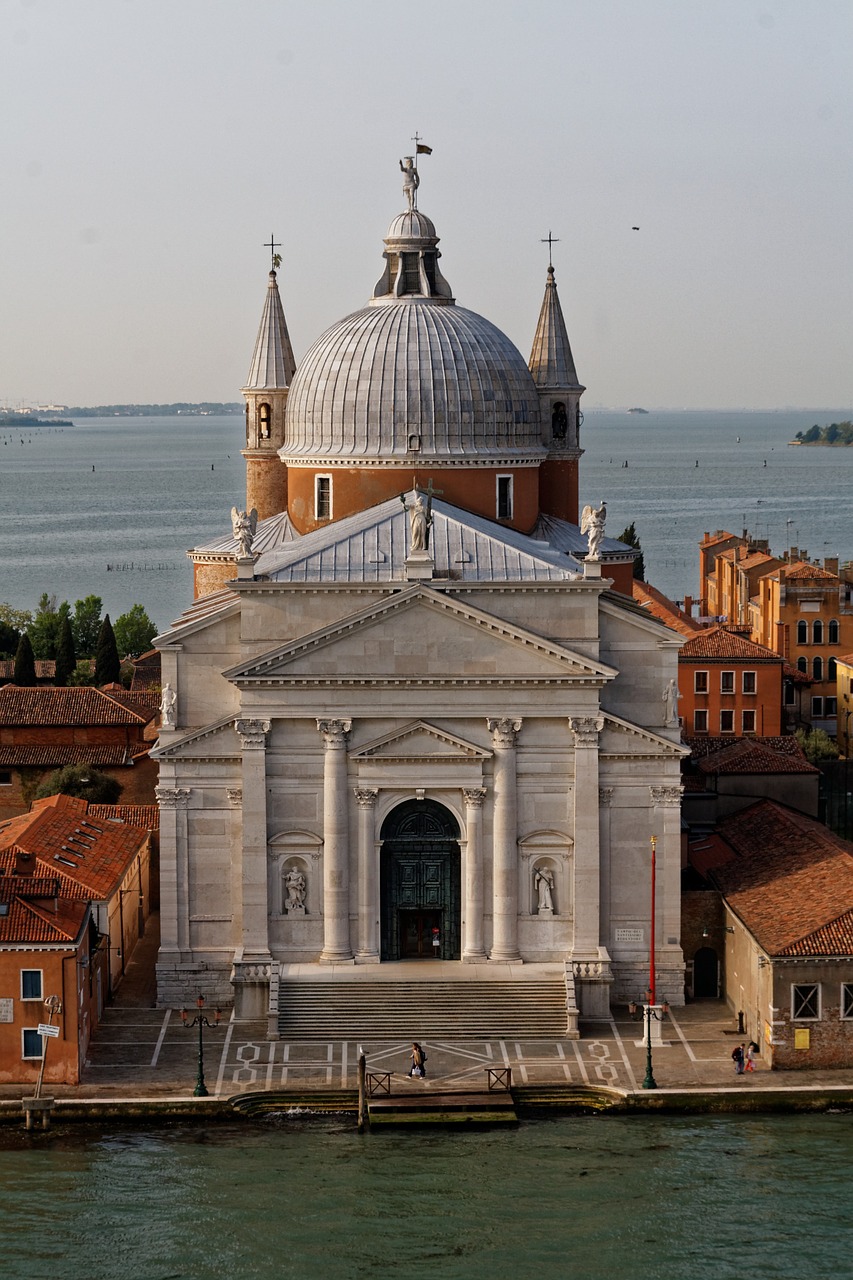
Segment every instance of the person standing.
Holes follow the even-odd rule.
[[[739,1075],[744,1073],[745,1065],[745,1045],[741,1044],[736,1046],[731,1055],[734,1063],[735,1073]]]
[[[745,1071],[750,1072],[755,1072],[754,1062],[758,1052],[758,1045],[752,1040],[747,1047],[745,1062]]]
[[[421,1045],[417,1042],[413,1042],[411,1055],[412,1063],[409,1074],[410,1077],[425,1078],[425,1069],[426,1055]]]

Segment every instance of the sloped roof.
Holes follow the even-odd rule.
[[[690,749],[691,757],[695,760],[726,750],[734,744],[731,735],[721,736],[695,736],[685,735],[684,740]],[[797,739],[792,735],[751,736],[748,741],[762,745],[777,753],[790,755],[799,759],[804,758]]]
[[[255,536],[252,543],[252,554],[261,555],[298,540],[301,536],[291,522],[287,511],[273,515],[258,523]],[[231,532],[193,549],[187,553],[190,557],[207,555],[214,556],[236,557],[238,552],[237,540]]]
[[[70,901],[61,897],[47,906],[26,899],[16,898],[11,901],[8,915],[0,917],[0,945],[20,945],[71,944],[76,941],[89,913],[88,900]]]
[[[700,625],[675,603],[652,585],[635,579],[632,584],[633,598],[640,607],[671,629],[686,637],[694,637],[701,629]]]
[[[811,564],[805,561],[800,561],[784,567],[784,581],[823,580],[836,581],[838,576],[818,565]],[[778,572],[782,574],[782,568]]]
[[[141,692],[154,688],[159,690],[161,683],[161,656],[158,650],[149,650],[132,661],[133,673],[131,688],[131,692]]]
[[[277,283],[276,271],[269,272],[267,291],[245,390],[285,388],[291,384],[296,366]]]
[[[530,535],[534,540],[544,542],[553,549],[573,556],[585,557],[588,549],[587,535],[581,533],[579,526],[571,524],[559,518],[541,512]],[[601,551],[604,561],[603,570],[606,574],[606,560],[611,558],[632,561],[636,555],[635,549],[614,538],[604,537],[601,543]]]
[[[37,688],[6,685],[0,689],[0,726],[65,726],[142,725],[150,718],[146,711],[129,707],[117,698],[90,687]]]
[[[724,541],[733,539],[737,536],[727,531],[719,530],[713,534],[709,534],[700,541],[700,547],[707,548]]]
[[[160,822],[160,812],[159,805],[107,804],[95,804],[89,803],[89,815],[93,821],[105,820],[104,821],[125,823],[144,830],[159,830]]]
[[[753,738],[742,738],[729,742],[728,746],[699,760],[696,767],[704,774],[717,776],[747,774],[815,774],[820,771],[808,762],[800,751],[798,755],[775,751]]]
[[[553,266],[549,266],[545,291],[533,343],[529,364],[530,371],[538,387],[545,388],[575,388],[579,386],[573,357],[556,285]]]
[[[34,665],[37,680],[49,680],[55,677],[56,660],[40,660],[36,659]],[[14,678],[15,659],[0,659],[0,679],[10,681]]]
[[[678,661],[712,660],[717,659],[780,664],[784,661],[781,656],[769,649],[724,626],[716,625],[693,634],[680,649]]]
[[[45,743],[41,744],[0,744],[0,767],[15,768],[29,767],[56,768],[71,764],[89,764],[97,767],[129,765],[133,756],[122,743],[98,745],[59,744]]]
[[[727,903],[770,956],[853,954],[853,843],[841,840],[820,823],[766,799],[718,823],[717,833],[733,848],[734,858],[711,872]]]

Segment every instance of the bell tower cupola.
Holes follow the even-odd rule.
[[[242,451],[247,465],[246,509],[250,511],[255,508],[261,521],[287,509],[287,468],[278,455],[285,439],[285,410],[290,387],[296,367],[278,287],[276,268],[281,263],[272,240],[273,268],[269,274],[267,293],[248,377],[242,393],[246,401],[246,448]]]
[[[548,453],[540,468],[540,504],[542,512],[578,524],[578,463],[583,451],[580,446],[579,432],[583,419],[579,403],[585,387],[579,383],[557,289],[553,265],[549,263],[546,286],[529,363],[529,367],[539,395],[543,438]]]

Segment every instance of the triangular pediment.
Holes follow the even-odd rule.
[[[578,684],[599,688],[617,675],[615,670],[427,586],[417,585],[354,613],[341,621],[224,672],[225,677],[241,687],[294,684],[351,685],[401,685]]]
[[[429,761],[460,762],[481,761],[490,757],[492,753],[449,733],[426,721],[419,720],[409,723],[398,730],[369,742],[350,755],[352,759],[395,762],[416,762]]]
[[[643,757],[654,758],[667,757],[679,759],[689,754],[689,749],[651,730],[605,712],[603,730],[599,745],[599,756],[620,757]]]
[[[242,757],[242,746],[234,727],[235,716],[231,715],[227,718],[204,727],[186,731],[177,740],[170,736],[168,742],[162,735],[150,753],[151,757],[162,761],[179,759],[230,760]]]

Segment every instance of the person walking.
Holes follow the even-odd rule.
[[[745,1071],[750,1072],[755,1072],[755,1059],[759,1051],[756,1043],[752,1040],[747,1047],[745,1062]]]
[[[745,1065],[745,1045],[741,1044],[736,1046],[731,1055],[734,1063],[735,1073],[739,1075],[744,1073]]]
[[[412,1064],[409,1073],[409,1077],[425,1078],[426,1073],[425,1069],[426,1055],[421,1045],[417,1042],[413,1042],[411,1054]]]

